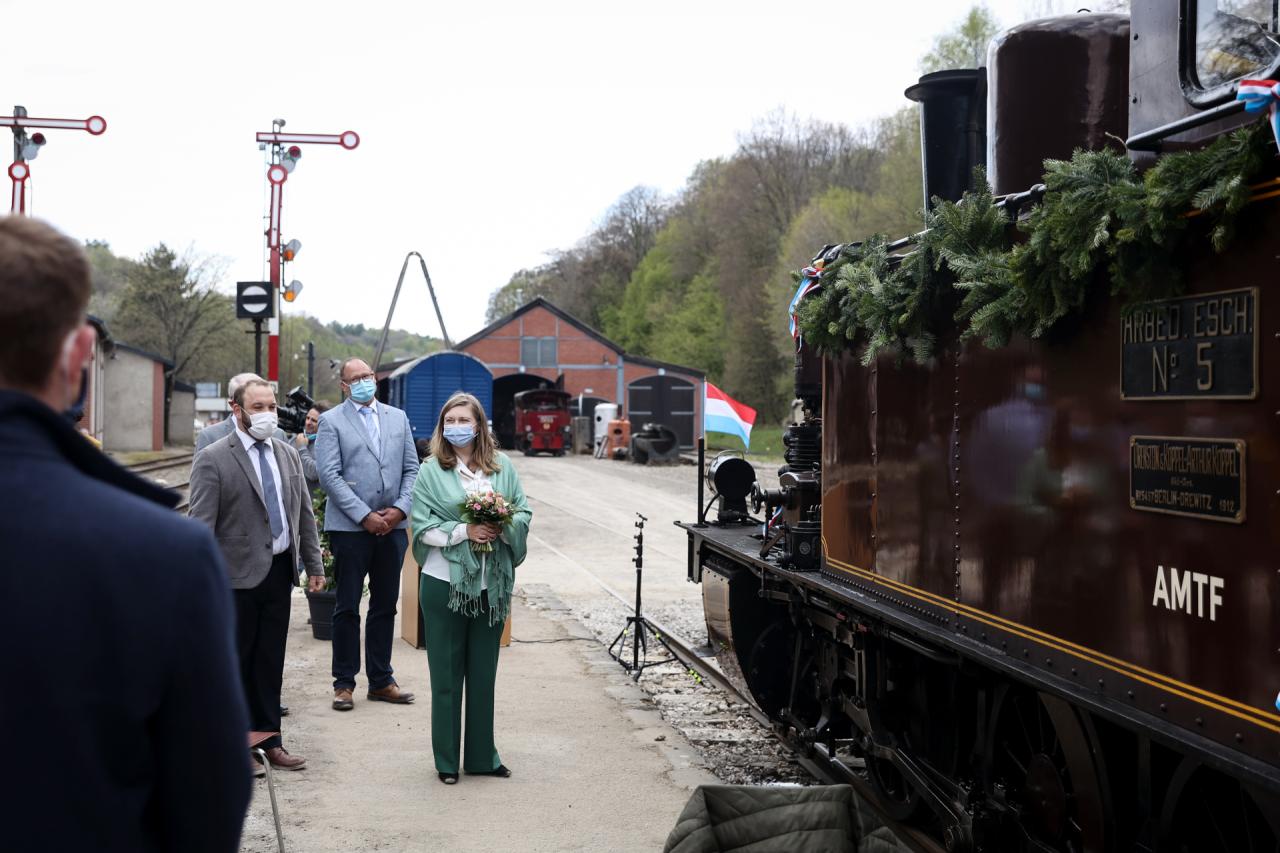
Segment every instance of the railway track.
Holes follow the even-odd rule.
[[[918,853],[946,853],[946,848],[931,836],[915,828],[902,824],[888,815],[869,779],[864,768],[852,766],[836,756],[829,756],[810,745],[798,743],[740,692],[713,661],[699,654],[696,647],[660,622],[646,616],[646,620],[674,656],[677,662],[737,700],[755,720],[772,731],[774,735],[791,753],[796,762],[816,779],[828,784],[848,784],[874,809],[883,824],[890,828],[899,839]],[[611,587],[593,572],[547,541],[539,538],[538,543],[586,574],[606,593],[631,612],[634,606],[634,598],[626,597]]]
[[[191,452],[125,466],[131,472],[138,475],[190,465],[194,458],[194,452]]]
[[[188,476],[180,482],[170,482],[165,478],[157,476],[157,472],[173,469],[189,468],[194,458],[194,452],[192,452],[125,466],[130,472],[143,476],[162,486],[178,492],[181,496],[179,504],[174,508],[176,512],[186,513],[189,506],[188,498],[190,481]]]

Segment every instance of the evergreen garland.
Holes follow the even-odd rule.
[[[1251,196],[1250,185],[1276,161],[1269,125],[1261,122],[1223,136],[1204,149],[1167,155],[1142,176],[1123,152],[1077,150],[1069,161],[1045,160],[1044,198],[1017,227],[1026,237],[1019,241],[1004,209],[996,203],[982,173],[975,174],[975,189],[957,203],[938,201],[925,215],[925,228],[909,256],[893,256],[883,235],[842,247],[820,272],[821,289],[801,303],[797,317],[803,338],[820,352],[834,354],[862,343],[861,359],[865,365],[886,350],[927,362],[938,338],[952,321],[960,323],[962,339],[980,337],[988,347],[1005,346],[1016,333],[1039,338],[1061,320],[1082,312],[1088,294],[1103,274],[1124,305],[1177,295],[1182,287],[1179,260],[1193,211],[1207,221],[1209,241],[1221,253],[1233,239],[1235,220]]]

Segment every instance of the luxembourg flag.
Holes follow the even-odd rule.
[[[749,450],[750,433],[756,418],[755,410],[733,399],[709,381],[705,385],[704,416],[704,432],[718,432],[739,436]]]

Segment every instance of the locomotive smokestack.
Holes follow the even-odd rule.
[[[971,186],[973,169],[986,161],[986,71],[980,68],[940,71],[925,75],[904,93],[906,97],[920,104],[921,139],[923,166],[924,201],[926,208],[932,209],[934,196],[949,201],[958,201]]]

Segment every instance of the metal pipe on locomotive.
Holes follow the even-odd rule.
[[[926,365],[885,355],[864,366],[855,353],[820,358],[799,342],[794,380],[804,416],[788,429],[780,489],[753,495],[769,526],[727,519],[707,526],[690,523],[689,579],[701,583],[709,636],[723,670],[794,745],[865,769],[891,816],[918,823],[952,851],[1274,850],[1280,845],[1280,716],[1277,711],[1277,509],[1280,502],[1280,387],[1261,370],[1280,351],[1280,303],[1264,292],[1280,258],[1266,235],[1280,214],[1264,194],[1252,206],[1258,225],[1225,255],[1195,251],[1186,270],[1186,294],[1151,310],[1233,317],[1232,340],[1201,341],[1190,327],[1162,342],[1126,332],[1136,321],[1102,283],[1077,321],[1043,339],[1017,338],[998,351],[951,334]],[[1248,77],[1275,77],[1280,70],[1279,11],[1270,3],[1256,22],[1201,1],[1133,0],[1131,16],[1085,14],[1030,22],[995,40],[986,70],[929,74],[907,92],[921,103],[926,195],[956,201],[981,163],[1013,216],[1041,198],[1042,161],[1128,139],[1133,160],[1148,167],[1166,151],[1201,146],[1250,120],[1233,105],[1236,78],[1221,70],[1223,53],[1244,61]],[[1226,459],[1220,472],[1233,497],[1163,508],[1139,489],[1141,460],[1177,451]],[[1174,383],[1179,393],[1134,393],[1133,376]],[[1157,344],[1174,348],[1173,363],[1161,369]],[[909,237],[890,249],[909,253]]]

